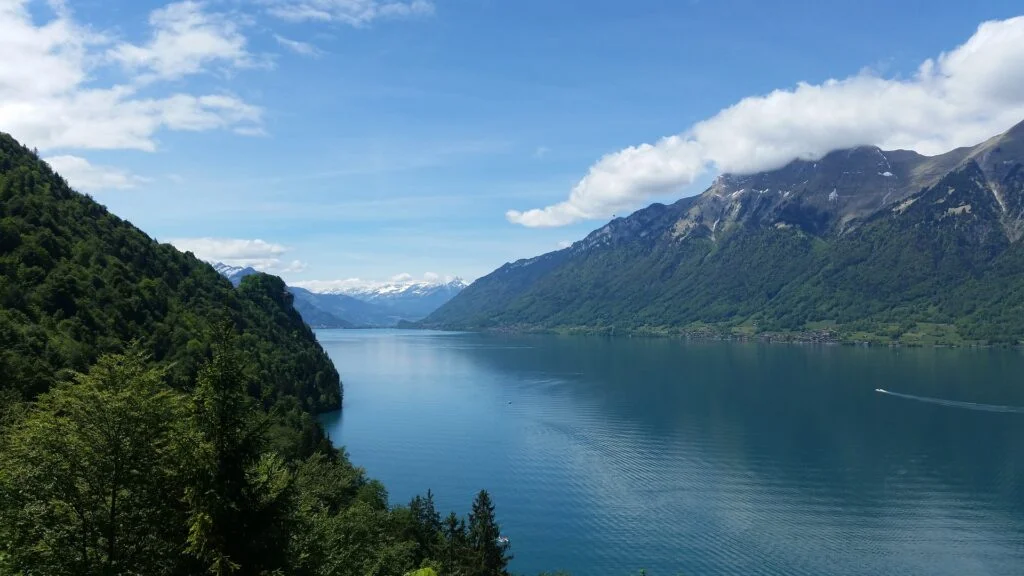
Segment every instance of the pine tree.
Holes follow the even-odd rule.
[[[265,441],[266,417],[255,409],[247,390],[248,381],[243,372],[244,365],[236,348],[233,333],[229,327],[222,326],[210,361],[201,369],[193,396],[195,408],[193,421],[202,439],[202,456],[196,467],[193,482],[185,496],[190,509],[187,551],[206,564],[208,572],[218,575],[228,574],[244,568],[244,572],[256,573],[281,567],[286,560],[287,520],[290,510],[292,475],[275,455],[260,455]]]
[[[409,506],[409,511],[411,522],[409,529],[409,536],[417,543],[417,552],[414,558],[417,564],[427,559],[434,558],[439,547],[439,543],[443,536],[441,518],[435,507],[432,491],[428,489],[426,496],[422,497],[418,495],[411,500]]]
[[[429,488],[423,501],[420,520],[421,524],[427,527],[428,531],[433,535],[441,532],[442,527],[440,515],[436,509],[432,492]]]
[[[447,576],[460,576],[466,572],[462,569],[467,563],[469,550],[465,522],[457,516],[455,512],[451,512],[444,520],[442,530],[444,535],[443,546],[440,556],[443,572]]]
[[[478,564],[473,572],[475,576],[503,576],[507,574],[506,568],[512,556],[507,553],[509,546],[507,542],[499,542],[500,528],[496,520],[494,506],[486,490],[481,490],[475,498],[469,518],[469,543],[476,555]]]

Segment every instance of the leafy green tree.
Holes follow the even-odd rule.
[[[181,545],[185,538],[183,510],[180,505],[184,485],[179,463],[192,460],[193,436],[187,426],[187,405],[182,396],[163,385],[164,371],[151,367],[142,353],[133,350],[126,354],[103,356],[88,374],[76,374],[73,382],[63,383],[41,397],[18,422],[11,424],[0,445],[0,553],[14,573],[67,574],[171,574],[181,563]]]
[[[477,564],[471,572],[476,576],[502,576],[507,574],[506,568],[512,557],[508,552],[509,543],[499,541],[500,533],[500,527],[496,519],[494,506],[487,491],[482,489],[475,498],[469,518],[468,538],[470,546],[475,553]]]

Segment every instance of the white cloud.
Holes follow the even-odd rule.
[[[571,241],[566,240],[562,240],[557,243],[558,250],[559,249],[564,249],[569,247],[572,246],[573,242]]]
[[[745,99],[682,133],[606,155],[590,168],[587,175],[574,186],[567,201],[539,209],[506,212],[507,220],[530,227],[561,226],[582,220],[607,217],[618,211],[635,208],[654,195],[676,193],[710,171],[746,173],[777,168],[796,158],[816,159],[833,150],[860,145],[913,149],[925,154],[940,153],[956,147],[975,144],[1024,120],[1024,16],[1007,20],[984,22],[964,45],[923,63],[911,79],[883,78],[870,71],[842,80],[830,80],[818,85],[800,83],[796,88]]]
[[[302,288],[318,293],[329,292],[345,292],[375,287],[386,284],[385,282],[365,280],[358,278],[350,278],[339,280],[314,280],[293,282],[293,285]]]
[[[335,22],[357,27],[367,25],[375,20],[385,18],[397,18],[431,14],[435,11],[433,3],[427,0],[409,0],[405,1],[391,0],[261,0],[270,15],[293,22],[310,21]]]
[[[200,238],[178,238],[170,240],[170,243],[180,250],[191,252],[200,259],[215,263],[220,262],[235,266],[250,266],[261,271],[298,271],[306,266],[300,261],[283,262],[281,258],[288,250],[286,246],[257,239],[243,239],[202,237]]]
[[[321,55],[321,50],[309,43],[295,40],[284,37],[278,34],[274,34],[275,40],[283,47],[297,54],[314,57]]]
[[[128,189],[150,180],[119,169],[107,166],[93,165],[84,158],[71,155],[61,155],[45,158],[44,159],[52,168],[66,179],[72,187],[80,191],[89,192],[114,189]]]
[[[244,136],[257,137],[267,136],[267,132],[260,126],[241,126],[233,129],[233,131],[236,134]]]
[[[246,49],[246,39],[239,30],[235,20],[221,14],[205,12],[203,3],[188,0],[170,4],[151,13],[149,19],[153,37],[144,46],[123,42],[119,43],[107,52],[107,56],[133,71],[142,72],[138,80],[145,82],[156,79],[174,79],[201,72],[212,64],[221,64],[231,67],[249,67],[254,65],[254,60]]]
[[[299,260],[293,260],[280,270],[280,271],[284,273],[301,272],[308,268],[308,264]]]
[[[544,157],[550,152],[550,148],[544,146],[540,146],[536,148],[534,153],[534,157],[539,159]]]
[[[262,110],[231,95],[174,93],[161,96],[141,96],[136,86],[138,78],[181,74],[211,61],[203,58],[173,56],[155,48],[156,41],[143,50],[153,50],[136,77],[124,84],[97,82],[96,73],[111,62],[107,52],[111,39],[76,23],[67,8],[59,8],[46,22],[36,23],[28,9],[28,0],[0,0],[0,94],[0,126],[28,145],[45,150],[64,149],[135,149],[149,151],[156,150],[155,135],[161,130],[255,129],[261,126]]]

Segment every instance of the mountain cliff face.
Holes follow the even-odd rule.
[[[1024,318],[1018,314],[1024,292],[1024,275],[1020,275],[1024,218],[1024,123],[979,145],[928,158],[911,151],[885,151],[872,147],[835,151],[816,161],[795,161],[778,170],[750,175],[722,175],[705,193],[667,205],[655,204],[626,218],[617,218],[567,249],[508,264],[476,282],[424,321],[425,326],[447,328],[499,328],[747,335],[765,332],[829,333],[827,338],[914,342],[1013,341],[1024,339]]]

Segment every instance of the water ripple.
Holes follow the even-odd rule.
[[[1009,407],[1024,402],[1024,393],[1004,376],[1024,373],[1024,357],[1008,355],[990,363],[987,354],[870,351],[803,347],[689,346],[663,341],[452,335],[382,335],[369,332],[320,338],[346,380],[346,412],[338,420],[325,420],[334,441],[346,445],[354,461],[387,484],[396,503],[432,487],[442,508],[466,512],[474,491],[486,486],[494,495],[504,532],[512,536],[515,571],[526,573],[565,568],[577,575],[624,575],[645,567],[652,576],[680,573],[729,576],[834,575],[1020,575],[1024,566],[1024,418],[997,417],[975,410],[920,410],[908,403],[878,402],[873,387],[901,385],[910,393],[926,392],[916,374],[930,374],[927,398],[983,398],[986,405]]]

